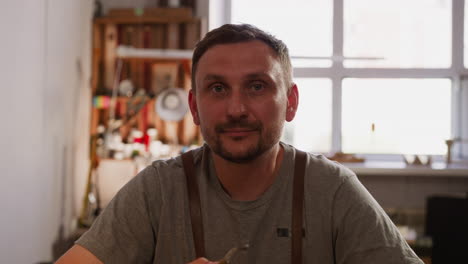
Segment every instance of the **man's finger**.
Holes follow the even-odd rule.
[[[205,258],[199,258],[187,264],[217,264],[220,262],[212,262],[208,260]]]

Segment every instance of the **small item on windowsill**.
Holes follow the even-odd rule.
[[[363,158],[356,157],[355,154],[345,153],[341,152],[337,152],[332,156],[327,157],[328,159],[342,163],[358,163],[365,162],[365,159]]]
[[[432,157],[429,155],[403,155],[404,162],[408,165],[425,166],[431,166],[432,164]]]

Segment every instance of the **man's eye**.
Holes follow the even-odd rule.
[[[217,93],[221,93],[225,91],[225,87],[222,85],[216,84],[218,85],[213,85],[211,88],[213,92]]]
[[[254,83],[251,85],[251,89],[254,91],[260,91],[264,89],[265,87],[263,83]]]

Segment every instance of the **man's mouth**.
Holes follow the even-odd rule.
[[[256,123],[240,124],[230,124],[220,125],[216,127],[216,132],[227,136],[236,138],[245,137],[255,133],[259,133],[261,125],[259,123],[255,122]]]
[[[244,137],[254,133],[258,131],[256,129],[248,128],[231,128],[229,129],[225,129],[220,132],[223,134],[232,137]]]

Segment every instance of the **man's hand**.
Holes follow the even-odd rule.
[[[89,251],[85,248],[77,244],[75,244],[72,248],[67,251],[63,256],[59,258],[55,264],[104,264],[100,260]]]
[[[220,262],[212,262],[208,260],[205,258],[199,258],[197,259],[192,262],[188,263],[189,264],[217,264]]]

